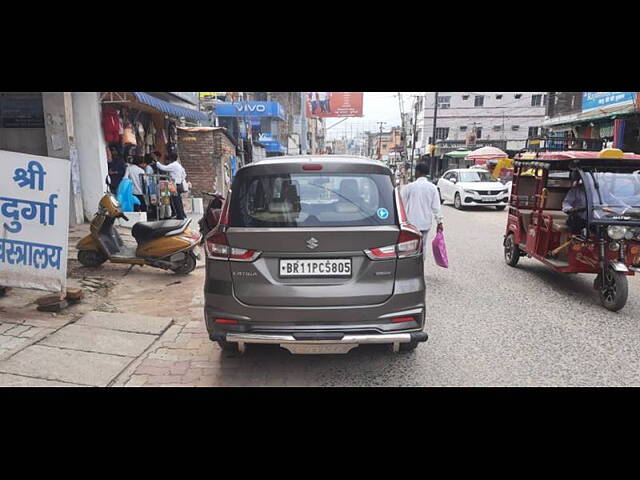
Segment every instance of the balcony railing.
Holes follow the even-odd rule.
[[[604,140],[600,139],[561,137],[538,136],[528,138],[526,144],[526,150],[533,151],[566,151],[570,150],[589,151],[600,151],[604,146]]]

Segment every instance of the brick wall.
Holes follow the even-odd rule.
[[[234,145],[221,129],[209,129],[201,131],[193,131],[185,130],[178,128],[179,155],[180,160],[187,173],[187,179],[192,185],[191,193],[195,197],[201,197],[203,192],[209,192],[220,190],[226,191],[229,186],[223,174],[223,165],[228,164],[230,169],[230,158],[235,155],[236,150]]]

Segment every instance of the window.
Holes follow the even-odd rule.
[[[494,125],[493,128],[494,131],[501,131],[502,127],[501,125]]]
[[[517,92],[514,96],[514,98],[519,99],[522,97],[522,94],[518,93]]]
[[[467,128],[469,127],[465,126],[460,126],[460,131],[467,131]]]
[[[511,128],[512,131],[518,131],[520,128],[520,126],[518,125],[512,125]]]
[[[387,148],[387,144],[385,143],[383,143],[382,146],[383,149],[386,149]]]
[[[474,106],[477,107],[482,107],[484,102],[484,96],[475,96],[475,101]]]
[[[469,95],[462,95],[462,100],[467,100],[469,99]]]
[[[478,129],[477,127],[475,131],[476,135],[476,138],[479,139],[481,138],[482,133],[482,129],[480,126]]]
[[[358,226],[391,225],[396,224],[393,205],[393,188],[388,176],[381,174],[347,173],[343,174],[298,173],[253,176],[246,174],[236,178],[238,194],[237,201],[232,202],[230,208],[230,222],[233,227],[255,227]],[[376,213],[379,208],[385,208],[390,213],[386,219],[381,219]]]
[[[531,106],[541,106],[542,104],[542,95],[538,94],[536,95],[532,95],[531,100]]]
[[[497,100],[501,100],[503,97],[503,95],[501,94],[497,94],[496,97]]]
[[[538,128],[540,127],[529,127],[528,132],[528,136],[530,137],[534,137],[538,135]]]
[[[461,182],[495,182],[499,180],[494,179],[489,172],[480,170],[469,170],[467,171],[463,171],[459,173]]]
[[[449,132],[449,128],[436,128],[435,131],[435,135],[436,139],[446,140],[448,138]]]
[[[546,93],[543,97],[543,105],[545,105],[546,107],[547,103],[547,99],[548,95]]]
[[[451,96],[438,96],[437,99],[438,104],[438,108],[445,109],[451,108],[450,107],[450,102]]]

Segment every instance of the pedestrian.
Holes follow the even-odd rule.
[[[443,219],[439,194],[437,188],[427,177],[429,169],[426,163],[421,163],[415,166],[415,172],[416,180],[400,189],[408,221],[422,232],[424,243],[432,226],[434,216],[437,223],[437,231],[443,231]]]
[[[161,164],[160,162],[156,162],[155,166],[162,171],[168,172],[172,180],[176,186],[176,195],[171,196],[172,203],[176,218],[181,220],[186,218],[182,202],[181,193],[185,192],[184,183],[186,179],[186,172],[182,166],[178,161],[178,157],[176,153],[169,153],[167,156],[170,162],[166,165]]]
[[[126,163],[125,163],[119,148],[115,146],[110,147],[111,161],[108,162],[109,186],[112,193],[116,194],[120,183],[126,172]]]
[[[132,182],[133,186],[132,192],[134,196],[138,198],[140,204],[134,206],[134,211],[139,212],[146,212],[147,210],[145,199],[143,184],[143,176],[145,173],[146,164],[143,158],[137,156],[134,163],[128,166],[127,173],[125,178],[129,178]]]

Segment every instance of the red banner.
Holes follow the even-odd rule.
[[[307,118],[346,117],[363,117],[363,92],[307,92],[306,99],[306,110]]]

